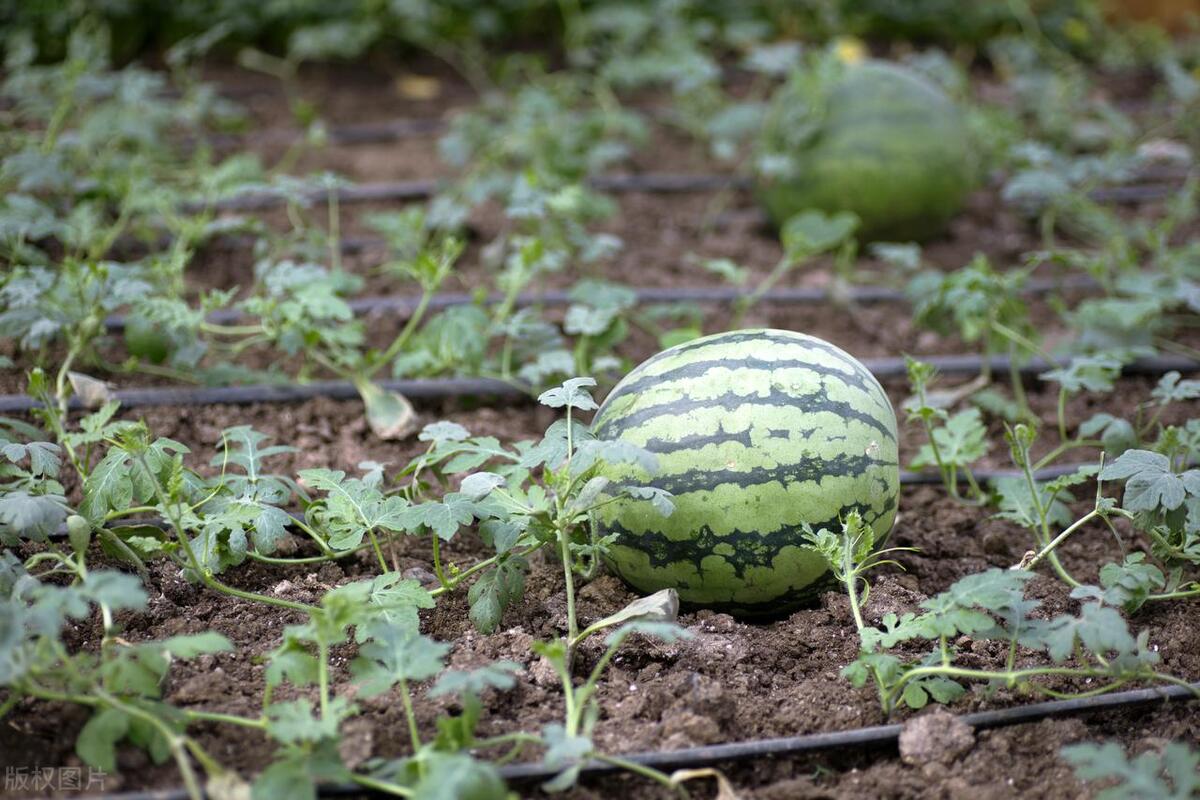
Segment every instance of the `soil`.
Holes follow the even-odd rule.
[[[857,639],[846,598],[830,591],[816,605],[769,624],[749,624],[710,611],[685,611],[679,621],[694,637],[671,645],[638,639],[617,655],[601,683],[595,743],[603,752],[622,753],[846,729],[886,722],[871,688],[854,689],[838,672],[857,655]],[[1090,795],[1057,754],[1064,744],[1112,739],[1139,753],[1175,739],[1200,744],[1200,718],[1195,705],[1182,704],[974,732],[957,727],[936,709],[894,715],[911,723],[898,747],[764,760],[725,768],[740,796],[748,798],[1082,798]],[[151,564],[149,607],[118,619],[131,642],[215,629],[232,639],[236,651],[173,664],[165,692],[167,701],[186,708],[256,715],[263,687],[263,659],[298,616],[189,585],[166,561]],[[695,266],[693,255],[734,258],[761,278],[780,257],[777,241],[762,225],[747,194],[666,196],[633,193],[619,196],[617,214],[604,228],[621,236],[626,249],[595,275],[637,286],[715,285],[720,281]],[[566,602],[559,573],[550,560],[534,559],[523,602],[508,611],[499,632],[481,636],[469,624],[465,588],[421,614],[424,633],[453,644],[450,666],[464,669],[506,657],[525,667],[515,689],[485,694],[481,735],[537,729],[562,717],[562,690],[530,650],[530,643],[562,636]],[[917,548],[877,574],[865,612],[869,623],[910,610],[966,574],[1016,564],[1031,545],[1027,532],[980,509],[952,503],[940,487],[905,488],[892,545]],[[190,465],[204,472],[224,427],[246,423],[298,449],[271,462],[281,474],[316,465],[351,471],[368,459],[400,468],[420,450],[417,442],[386,443],[370,435],[357,402],[320,399],[295,405],[148,409],[137,412],[155,432],[191,446]],[[805,330],[865,357],[965,351],[965,343],[916,330],[908,309],[890,304],[853,309],[807,306],[759,306],[746,323]],[[421,69],[442,81],[440,97],[430,102],[397,95],[395,84],[372,71],[305,72],[306,87],[337,123],[370,122],[397,116],[443,118],[474,100],[471,91],[431,65]],[[1037,244],[1031,228],[999,204],[994,188],[980,190],[946,235],[925,247],[926,260],[941,268],[958,268],[980,251],[1003,267]],[[24,700],[0,723],[0,767],[79,767],[72,743],[88,713],[74,706]],[[432,134],[389,145],[336,148],[301,160],[301,170],[335,169],[356,180],[395,180],[441,176]],[[373,574],[378,566],[365,556],[313,569],[246,563],[223,577],[237,587],[311,603],[330,587]],[[1148,607],[1133,618],[1162,654],[1162,671],[1190,680],[1200,679],[1200,631],[1194,601]],[[344,731],[349,762],[405,754],[409,737],[397,695],[358,700],[363,712]],[[419,408],[423,422],[446,418],[507,442],[538,436],[554,416],[527,404],[481,408],[448,403]],[[198,740],[220,763],[251,776],[271,760],[272,747],[265,739],[209,723],[193,727]],[[246,284],[254,262],[247,246],[219,240],[200,252],[188,276],[196,290]],[[1065,565],[1083,580],[1095,580],[1099,565],[1121,557],[1123,544],[1099,527],[1071,539],[1060,550]],[[103,791],[162,788],[179,784],[173,765],[153,765],[139,749],[121,747],[118,772],[104,779]],[[654,145],[631,161],[630,171],[712,171],[703,154],[673,142],[669,132],[657,131]],[[1068,418],[1083,421],[1099,410],[1130,417],[1154,382],[1127,378],[1111,396],[1072,399]],[[271,82],[219,69],[213,76],[253,87],[243,98],[260,127],[286,119],[286,103]],[[612,613],[635,597],[616,578],[602,574],[579,592],[579,615],[584,624]],[[478,251],[499,229],[499,215],[483,211],[472,222],[473,239],[456,289],[472,290],[487,279]],[[567,796],[580,798],[667,796],[643,779],[618,776],[586,781]],[[393,545],[400,567],[410,576],[429,580],[430,550],[425,539],[404,538]],[[1064,585],[1043,575],[1030,586],[1045,615],[1076,608]],[[950,709],[961,712],[1025,703],[1029,698],[976,687]],[[346,266],[367,276],[368,294],[411,292],[371,273],[378,253],[348,258]],[[444,551],[444,559],[466,566],[486,553],[474,533],[464,530]],[[964,639],[957,644],[974,667],[1002,663],[1004,655],[987,643]],[[432,736],[436,716],[456,708],[416,690],[422,735]],[[832,265],[821,261],[787,275],[782,285],[828,285]],[[1031,387],[1032,408],[1052,426],[1057,398],[1051,390]],[[100,634],[94,619],[66,633],[73,648],[94,648]],[[653,338],[637,333],[621,352],[634,363],[658,348]],[[1008,467],[1001,428],[993,425],[988,466]],[[378,205],[346,209],[346,235],[367,235],[361,216]],[[902,462],[912,459],[924,435],[907,425],[902,442]],[[336,683],[346,692],[346,667],[354,652],[347,646],[336,653]],[[263,134],[255,146],[269,161],[282,153],[279,138]],[[727,326],[728,310],[703,307],[706,330]],[[372,325],[373,338],[395,332],[396,319],[378,319]],[[0,391],[20,391],[19,371],[0,376]],[[594,642],[580,652],[580,670],[599,656]],[[561,288],[582,276],[551,276],[544,285]],[[903,399],[904,386],[888,384],[895,403]],[[145,375],[117,381],[146,386]],[[883,265],[867,259],[862,268],[879,272]],[[280,698],[306,693],[286,688]]]
[[[680,620],[694,638],[671,646],[641,639],[620,652],[601,683],[596,744],[606,752],[634,752],[844,729],[885,723],[872,689],[855,690],[837,673],[856,656],[857,642],[846,599],[830,591],[817,604],[771,624],[747,624],[706,610],[688,611]],[[892,750],[829,754],[729,767],[728,774],[744,797],[957,797],[971,791],[998,798],[1018,793],[1067,798],[1087,795],[1055,753],[1062,744],[1110,737],[1142,749],[1169,738],[1197,742],[1200,725],[1195,709],[1184,705],[1145,712],[1056,721],[980,733],[969,742],[964,732],[925,731],[936,743],[901,744],[902,759]],[[120,616],[124,637],[134,642],[212,629],[229,636],[237,650],[173,665],[166,699],[183,707],[254,715],[264,686],[261,657],[278,644],[283,626],[299,621],[296,615],[203,590],[183,580],[174,566],[152,563],[148,609]],[[526,669],[514,691],[488,694],[481,735],[536,729],[560,718],[562,698],[557,681],[530,652],[530,643],[560,636],[566,607],[560,573],[550,560],[535,559],[523,603],[509,610],[497,634],[479,635],[468,622],[465,589],[421,615],[425,634],[452,643],[450,666],[465,669],[499,659],[514,659]],[[865,614],[875,624],[886,613],[908,611],[968,573],[1015,564],[1030,546],[1027,532],[982,510],[949,502],[940,486],[905,489],[901,516],[890,543],[919,550],[898,556],[903,569],[885,569],[875,580]],[[204,472],[224,426],[247,423],[298,449],[273,460],[273,469],[284,474],[315,465],[351,470],[365,459],[384,461],[397,470],[420,450],[419,442],[383,443],[368,432],[356,402],[318,399],[298,405],[147,409],[138,413],[157,434],[180,440],[193,449],[188,463]],[[74,707],[26,701],[10,714],[0,732],[0,766],[77,766],[71,743],[87,715]],[[370,558],[356,558],[314,570],[247,563],[223,576],[237,587],[311,603],[330,587],[377,571]],[[1193,680],[1200,678],[1200,631],[1194,624],[1195,602],[1145,608],[1133,621],[1161,649],[1163,671]],[[473,431],[511,441],[537,435],[553,418],[549,411],[524,405],[470,409],[447,404],[421,409],[422,421],[449,418]],[[397,696],[359,700],[364,713],[347,728],[347,741],[361,757],[402,755],[408,739]],[[271,758],[269,741],[208,724],[193,728],[202,744],[225,765],[251,775]],[[1064,544],[1062,560],[1082,580],[1094,582],[1098,565],[1120,557],[1120,545],[1099,528]],[[122,747],[118,774],[107,778],[104,790],[163,787],[178,783],[173,767],[151,765],[141,751]],[[604,574],[579,590],[579,615],[584,625],[622,608],[633,596],[617,579]],[[647,783],[618,777],[585,782],[572,797],[658,796]],[[429,579],[430,552],[425,539],[405,538],[395,544],[399,565],[409,576]],[[1048,615],[1074,608],[1065,586],[1048,576],[1035,579],[1031,592]],[[1028,701],[1005,691],[989,695],[977,688],[952,706],[956,713]],[[473,534],[463,531],[443,556],[465,567],[486,553]],[[958,641],[972,667],[999,664],[1005,656],[988,643]],[[455,709],[417,692],[421,731],[432,735],[436,715]],[[68,632],[69,644],[87,649],[100,634],[92,620]],[[596,644],[584,644],[580,670],[599,656]],[[336,660],[341,681],[353,651],[345,647]],[[920,442],[920,433],[907,429],[903,446],[908,453]],[[1123,398],[1149,389],[1133,381],[1116,394]],[[1049,393],[1033,393],[1034,407],[1053,406]]]

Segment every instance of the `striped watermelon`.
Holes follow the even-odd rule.
[[[756,194],[776,226],[805,209],[854,212],[862,220],[858,233],[862,240],[919,241],[938,234],[959,210],[972,186],[974,171],[968,132],[963,115],[947,95],[916,72],[878,60],[843,66],[839,77],[824,86],[820,98],[824,110],[815,131],[802,136],[803,144],[794,143],[789,133],[801,121],[793,113],[805,114],[803,104],[815,102],[798,88],[781,88],[764,127],[762,150],[786,155],[792,165],[786,176],[760,176]]]
[[[890,530],[897,508],[899,481],[896,421],[892,406],[876,379],[853,357],[823,340],[790,331],[762,329],[728,332],[698,339],[667,349],[639,365],[614,388],[594,417],[593,430],[599,438],[634,443],[656,454],[660,470],[650,478],[633,466],[610,467],[610,479],[656,486],[675,495],[675,512],[665,518],[646,500],[625,499],[599,507],[593,519],[602,535],[617,534],[606,561],[611,570],[640,593],[675,587],[684,602],[746,616],[778,615],[813,599],[827,570],[822,557],[803,542],[801,523],[839,530],[839,517],[856,508],[882,540]]]

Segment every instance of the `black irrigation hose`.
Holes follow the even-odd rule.
[[[374,122],[353,124],[331,127],[325,133],[327,144],[337,146],[352,146],[387,143],[428,136],[443,132],[446,127],[445,121],[439,118],[408,118]],[[248,134],[220,134],[207,137],[206,142],[217,147],[245,146],[249,144],[289,144],[305,138],[306,132],[294,129],[277,128],[258,131]]]
[[[353,399],[359,394],[350,381],[319,381],[305,384],[269,384],[201,388],[179,387],[116,390],[110,395],[126,408],[166,406],[224,405],[301,402],[319,397],[335,399]],[[503,397],[516,398],[528,396],[528,389],[518,384],[487,378],[445,378],[379,381],[378,385],[387,390],[398,392],[413,400],[449,399],[471,397]],[[1127,376],[1152,376],[1174,371],[1189,373],[1200,371],[1200,362],[1178,357],[1141,358],[1124,366],[1123,374]],[[942,374],[968,376],[979,375],[985,362],[979,355],[936,355],[920,357]],[[879,379],[894,379],[906,376],[907,366],[903,358],[863,359],[863,365]],[[0,413],[27,413],[40,405],[34,398],[23,394],[0,395]],[[1034,376],[1058,366],[1041,358],[1019,364],[1020,374]],[[993,373],[1008,372],[1011,361],[1007,356],[994,356],[989,360]],[[71,397],[70,408],[77,410],[84,408],[77,397]]]
[[[677,193],[698,193],[751,188],[752,179],[742,176],[715,174],[640,173],[628,175],[601,175],[589,179],[589,185],[598,190],[616,193],[637,192],[670,194]],[[434,180],[408,180],[356,184],[335,190],[340,204],[426,199],[433,195],[441,184]],[[1098,202],[1129,203],[1149,202],[1169,197],[1178,191],[1178,186],[1171,184],[1150,183],[1094,189],[1088,196]],[[258,211],[285,205],[289,199],[277,191],[265,190],[244,193],[220,200],[210,207],[220,211]],[[303,202],[313,204],[324,203],[330,193],[323,188],[304,191],[300,197]],[[185,210],[197,210],[204,207],[200,204],[185,204]]]
[[[734,287],[715,286],[678,288],[634,288],[637,304],[672,303],[730,303],[752,295],[752,291]],[[410,314],[420,303],[420,297],[408,295],[360,297],[349,300],[348,304],[355,315]],[[771,290],[759,297],[757,302],[769,304],[810,304],[830,302],[836,297],[829,289],[818,287],[786,287]],[[852,286],[836,298],[857,304],[907,302],[907,297],[903,291],[889,287]],[[1063,280],[1033,280],[1024,287],[1023,293],[1034,295],[1058,290],[1091,289],[1099,285],[1090,277],[1074,277]],[[518,307],[567,305],[576,301],[568,291],[549,290],[544,292],[519,294],[514,304]],[[469,293],[439,293],[430,300],[427,308],[434,310],[476,302],[476,295]],[[237,309],[223,309],[208,315],[207,321],[217,324],[233,324],[247,317]],[[126,323],[125,315],[111,315],[104,322],[109,331],[122,330]],[[484,301],[490,305],[502,302],[503,294],[491,294]]]
[[[304,384],[287,383],[195,388],[179,387],[118,390],[110,394],[126,408],[172,406],[219,405],[243,405],[259,403],[296,403],[316,398],[351,399],[360,397],[353,383],[346,381],[317,381]],[[516,385],[499,380],[482,378],[447,378],[377,381],[378,385],[389,391],[399,392],[410,399],[427,400],[463,397],[528,397],[528,391]],[[40,405],[31,397],[24,395],[0,395],[0,413],[18,413],[27,412]],[[70,408],[76,410],[84,408],[77,397],[71,397]]]
[[[768,758],[804,755],[845,748],[870,749],[896,746],[904,725],[897,723],[849,730],[664,751],[619,754],[624,761],[664,771],[687,768],[696,768]],[[1048,701],[1000,709],[957,715],[958,720],[977,730],[998,728],[1037,722],[1048,719],[1144,708],[1169,702],[1194,700],[1200,689],[1200,682],[1189,687],[1175,686],[1125,691],[1085,698]],[[550,780],[562,768],[551,769],[540,763],[504,765],[498,769],[502,777],[511,784]],[[185,788],[102,794],[95,800],[189,800]],[[325,797],[383,796],[355,784],[329,784],[318,787],[318,796]],[[622,772],[623,767],[599,761],[588,761],[579,771],[586,778]]]
[[[661,770],[704,767],[717,764],[779,756],[791,756],[849,747],[866,748],[888,746],[896,743],[903,728],[901,723],[843,731],[665,751],[620,755],[626,761]],[[997,728],[1040,721],[1045,719],[1143,707],[1172,700],[1192,700],[1200,690],[1200,682],[1190,688],[1175,685],[1159,688],[1134,690],[1086,698],[1050,701],[1009,708],[957,715],[958,720],[976,729]],[[541,764],[517,764],[499,768],[502,775],[508,781],[528,781],[549,780],[562,769],[551,769]],[[581,775],[592,776],[624,771],[621,766],[591,760],[581,768]]]

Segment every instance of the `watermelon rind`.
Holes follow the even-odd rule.
[[[942,90],[909,68],[881,61],[868,61],[844,67],[821,95],[816,130],[802,144],[786,153],[791,166],[786,175],[758,175],[755,194],[777,227],[796,214],[809,209],[836,212],[852,212],[860,218],[858,237],[864,241],[925,241],[939,234],[961,209],[973,185],[975,170],[968,129],[962,112]],[[789,137],[775,126],[788,124],[789,115],[784,105],[804,100],[786,89],[780,91],[764,128],[764,147],[780,147]]]
[[[706,607],[745,617],[780,615],[810,601],[827,585],[827,562],[803,538],[803,525],[840,531],[840,520],[856,509],[882,542],[890,531],[896,512],[900,485],[895,413],[885,392],[868,370],[850,355],[821,339],[790,331],[759,329],[716,334],[675,346],[645,361],[616,385],[594,417],[593,430],[598,437],[629,442],[655,453],[659,467],[652,476],[634,465],[608,466],[605,475],[618,484],[655,486],[674,496],[675,512],[664,517],[649,500],[623,498],[599,507],[592,519],[601,535],[616,534],[605,560],[612,571],[639,593],[674,587],[685,604]]]

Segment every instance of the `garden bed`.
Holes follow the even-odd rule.
[[[311,775],[337,794],[411,793],[440,757],[507,766],[514,791],[533,797],[545,776],[595,757],[606,770],[564,783],[569,798],[678,797],[663,775],[609,758],[904,724],[901,741],[714,762],[740,798],[1091,796],[1097,787],[1060,754],[1069,744],[1114,742],[1131,755],[1200,742],[1200,714],[1185,685],[1200,682],[1199,557],[1183,528],[1200,440],[1194,412],[1200,338],[1192,239],[1197,228],[1194,169],[1140,164],[1126,140],[1107,142],[1121,166],[1102,165],[1085,146],[995,159],[949,227],[921,247],[869,248],[847,233],[813,246],[839,220],[825,213],[795,238],[769,227],[742,168],[714,157],[694,115],[658,84],[617,95],[574,95],[528,131],[494,110],[495,142],[521,145],[498,155],[480,144],[457,170],[440,160],[448,130],[488,101],[439,61],[422,55],[409,62],[304,67],[282,82],[214,61],[203,72],[248,113],[241,132],[169,131],[187,153],[252,154],[293,174],[337,173],[345,183],[342,201],[328,178],[294,182],[263,172],[236,192],[202,197],[206,167],[173,162],[154,178],[191,186],[194,194],[131,216],[96,253],[70,250],[64,230],[20,240],[66,270],[102,270],[100,256],[152,268],[141,292],[174,305],[150,327],[177,337],[161,356],[135,352],[123,333],[147,310],[138,296],[107,302],[108,283],[51,297],[66,322],[42,341],[31,324],[0,341],[0,423],[4,500],[34,490],[63,495],[61,520],[11,546],[20,561],[68,565],[42,575],[47,591],[86,584],[88,571],[140,572],[147,600],[139,609],[66,616],[54,653],[113,659],[143,643],[223,637],[231,644],[158,659],[139,677],[106,677],[113,690],[0,683],[0,765],[34,796],[58,794],[116,743],[115,762],[88,791],[185,793],[181,764],[212,778],[217,764],[248,782],[282,756],[349,769]],[[473,497],[468,474],[508,462],[481,459],[462,469],[409,465],[468,435],[493,455],[522,441],[560,444],[563,409],[532,402],[542,388],[579,400],[563,375],[596,373],[598,402],[622,373],[673,343],[743,326],[804,332],[838,346],[873,368],[899,417],[900,506],[885,563],[841,582],[827,577],[812,601],[788,615],[754,623],[693,606],[649,615],[613,655],[598,634],[568,645],[571,686],[595,685],[593,712],[572,709],[552,647],[636,604],[639,595],[590,557],[560,557],[588,544],[593,508],[517,556],[497,548],[486,492],[553,484],[550,455]],[[441,692],[430,671],[372,697],[361,675],[368,618],[342,624],[332,648],[297,634],[330,596],[384,574],[409,582],[418,650],[454,674],[514,670],[482,684],[477,728],[469,691]],[[1008,609],[976,603],[1000,627],[871,642],[976,575],[1008,581],[1033,559],[1017,626],[1079,621],[1066,649],[1006,632]],[[211,537],[224,560],[199,581],[187,538],[200,542],[212,508],[244,470],[285,487],[283,499],[254,500],[292,515],[271,546],[258,547],[259,519]],[[974,731],[951,716],[1174,682],[1177,698]],[[366,524],[344,552],[322,492],[369,498],[468,510],[443,537],[434,522]],[[1002,113],[1029,137],[1062,136],[1001,69],[966,61],[958,99]],[[1143,73],[1080,72],[1069,75],[1096,88],[1088,100],[1153,132],[1179,99],[1148,98]],[[145,433],[87,419],[66,375],[70,366],[99,378],[124,402],[111,419],[143,423]],[[1164,459],[1170,487],[1149,504],[1136,469],[1096,484],[1097,471],[1124,453]],[[773,78],[723,54],[716,83],[726,104],[754,99]],[[379,387],[407,395],[416,409],[401,435],[384,434],[363,403]],[[475,590],[528,555],[526,581],[489,623]],[[461,226],[409,225],[419,244],[395,241],[397,210],[429,215],[445,199],[462,205]],[[1022,207],[1011,173],[1041,169],[1065,185],[1033,213]],[[129,704],[161,716],[157,735],[128,726],[111,735],[93,730],[102,708],[128,714]],[[289,448],[249,466],[228,458],[241,425]],[[301,95],[329,121],[327,145],[304,148],[292,114]],[[937,651],[964,693],[934,682],[890,697],[906,670],[935,666]],[[133,453],[117,472],[135,476],[126,497],[94,486],[104,451]],[[44,426],[63,474],[38,473],[26,423]],[[624,156],[603,155],[621,136],[623,112],[637,113],[647,135]],[[474,309],[478,320],[421,340],[448,309]],[[513,271],[525,248],[561,255],[559,267]],[[357,704],[324,738],[305,739],[343,701]],[[507,189],[467,203],[489,169]],[[711,774],[686,783],[692,796],[714,796]],[[160,436],[186,447],[179,463],[153,443]],[[593,119],[590,132],[556,130],[566,118]],[[586,735],[553,737],[580,712]],[[903,356],[943,366],[936,382]],[[1111,593],[1112,568],[1133,586],[1124,596]],[[560,144],[568,151],[555,171],[541,157]],[[561,356],[555,370],[532,369],[546,350]],[[867,656],[896,657],[893,678]],[[191,361],[176,356],[202,341],[209,349]],[[296,660],[320,654],[320,678]],[[434,280],[427,270],[440,257],[452,265]],[[71,319],[72,305],[89,303],[90,319]],[[161,722],[179,734],[167,753]],[[306,709],[288,730],[286,709]],[[90,544],[78,548],[80,513]],[[0,299],[21,310],[20,291]],[[378,771],[385,759],[409,773]],[[1111,615],[1088,629],[1087,613]],[[515,91],[504,114],[520,115]]]

